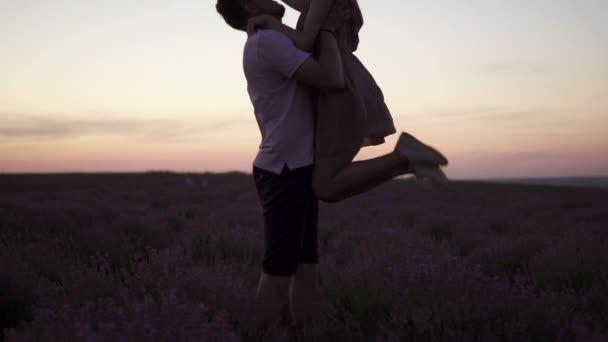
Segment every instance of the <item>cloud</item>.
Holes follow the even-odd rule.
[[[553,149],[543,148],[539,149],[531,146],[529,149],[518,147],[511,151],[470,150],[460,158],[469,161],[473,160],[480,161],[492,165],[510,163],[524,163],[527,165],[535,165],[541,163],[572,160],[573,156],[572,153],[561,151],[557,151]]]
[[[557,70],[557,66],[553,65],[545,64],[523,63],[495,63],[493,64],[484,64],[475,66],[476,70],[487,72],[514,73],[539,73],[552,72]]]
[[[572,158],[572,155],[567,153],[562,152],[558,152],[546,150],[533,150],[529,151],[519,151],[513,153],[509,156],[521,160],[548,160]]]
[[[466,122],[470,121],[511,122],[519,122],[545,118],[549,116],[554,116],[559,113],[563,113],[563,110],[555,108],[533,109],[519,109],[492,107],[482,107],[478,108],[470,108],[442,110],[438,110],[400,115],[394,119],[419,121],[431,124],[449,124]]]
[[[542,109],[540,110],[504,110],[491,113],[485,113],[477,115],[472,115],[468,117],[471,119],[483,120],[490,121],[518,121],[532,119],[545,116],[549,114],[554,114],[560,111],[556,109]]]
[[[60,139],[91,135],[108,135],[125,137],[130,140],[179,141],[191,137],[229,129],[244,125],[255,125],[255,121],[232,116],[224,119],[209,119],[175,118],[171,119],[157,118],[112,118],[106,117],[94,118],[60,117],[51,114],[43,115],[8,113],[0,113],[2,120],[0,124],[0,137],[13,138]]]

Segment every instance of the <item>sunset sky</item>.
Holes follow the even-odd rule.
[[[227,26],[215,11],[215,0],[147,1],[121,0],[9,0],[0,2],[0,172],[127,171],[168,170],[191,172],[239,170],[249,172],[260,140],[242,69],[242,51],[246,35]],[[416,0],[359,0],[366,21],[357,54],[381,85],[398,130],[405,130],[442,150],[451,161],[445,173],[453,179],[608,175],[608,0]],[[358,160],[391,151],[398,135],[392,135],[383,146],[362,150]],[[298,15],[290,10],[284,21],[293,25]]]

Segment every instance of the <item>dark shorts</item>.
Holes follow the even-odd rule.
[[[298,264],[318,264],[319,260],[318,247],[318,201],[312,189],[312,166],[290,170],[286,165],[280,175],[253,166],[253,174],[260,201],[264,214],[264,224],[265,238],[263,264],[263,272],[270,275],[279,276],[292,276],[296,271]]]

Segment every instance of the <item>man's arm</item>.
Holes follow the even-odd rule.
[[[305,20],[304,27],[302,31],[295,30],[287,25],[282,24],[280,29],[284,33],[294,42],[295,46],[305,51],[311,51],[314,45],[315,40],[329,14],[334,1],[335,0],[310,0],[310,8]]]
[[[325,29],[331,31],[336,29],[336,22],[341,24],[350,17],[350,9],[341,5],[332,11],[333,0],[310,0],[310,7],[302,31],[296,30],[282,23],[276,18],[267,14],[257,16],[249,19],[247,27],[248,34],[251,34],[260,28],[265,28],[274,29],[283,33],[300,49],[309,52],[313,49],[314,43],[318,34],[321,29]]]
[[[331,33],[325,31],[321,31],[319,36],[320,52],[318,59],[316,60],[311,56],[302,63],[292,77],[298,81],[313,87],[327,90],[345,88],[344,79],[343,68],[340,51],[334,37]]]
[[[290,7],[299,12],[301,12],[305,11],[309,3],[309,0],[281,0]]]

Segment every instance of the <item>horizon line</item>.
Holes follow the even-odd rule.
[[[39,175],[89,175],[112,174],[151,174],[156,173],[160,174],[164,173],[169,174],[228,174],[233,173],[252,174],[250,172],[239,170],[213,171],[194,171],[155,169],[150,170],[134,171],[120,171],[116,170],[112,171],[55,171],[25,172],[8,172],[0,171],[0,176]],[[507,176],[483,177],[461,178],[463,177],[450,178],[450,180],[465,181],[482,181],[489,180],[493,181],[508,180],[536,180],[559,179],[567,179],[584,178],[588,179],[597,178],[608,178],[608,174],[602,175],[595,174],[593,175],[571,175],[549,176],[545,177],[539,176]],[[409,175],[403,175],[398,177],[406,177]]]

